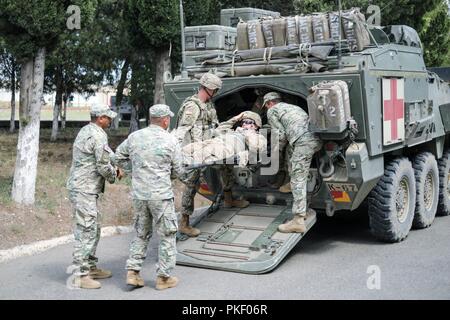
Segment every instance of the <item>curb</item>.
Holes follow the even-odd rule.
[[[41,241],[34,242],[30,244],[17,246],[10,249],[0,250],[0,263],[2,263],[15,259],[26,256],[30,256],[36,254],[41,253],[57,246],[70,243],[74,241],[74,237],[72,233],[72,235],[68,235]],[[133,226],[109,226],[101,229],[101,237],[105,237],[122,234],[130,233],[134,230]]]

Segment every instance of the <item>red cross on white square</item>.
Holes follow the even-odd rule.
[[[404,117],[404,79],[390,78],[383,78],[383,144],[388,145],[399,142],[404,140],[405,136]]]

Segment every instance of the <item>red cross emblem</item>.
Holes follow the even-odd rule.
[[[404,79],[390,78],[383,78],[383,137],[384,145],[387,145],[403,141],[405,136],[404,123]]]

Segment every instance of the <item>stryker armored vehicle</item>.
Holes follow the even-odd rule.
[[[425,67],[422,45],[416,31],[406,26],[368,27],[364,22],[342,14],[340,32],[326,36],[324,41],[307,43],[289,43],[285,46],[241,49],[230,52],[197,53],[190,65],[186,65],[184,74],[173,78],[167,74],[164,90],[166,102],[176,112],[186,98],[197,91],[199,77],[205,72],[213,72],[222,77],[223,86],[214,100],[219,120],[224,121],[246,110],[251,110],[259,99],[269,91],[279,92],[285,101],[296,105],[309,113],[311,129],[325,142],[322,150],[316,154],[311,166],[308,184],[308,202],[312,208],[331,216],[337,211],[354,210],[367,202],[371,233],[378,239],[388,242],[399,242],[406,238],[411,228],[428,228],[437,215],[450,215],[450,84]],[[260,171],[271,163],[243,168],[235,167],[236,182],[232,194],[243,196],[252,203],[246,209],[224,208],[220,206],[221,185],[217,168],[211,167],[205,169],[199,185],[199,192],[213,201],[211,207],[203,213],[195,223],[202,232],[198,238],[179,239],[177,263],[186,265],[249,273],[262,273],[272,270],[300,240],[304,234],[281,234],[276,227],[291,217],[292,195],[281,193],[272,185],[278,174],[264,176]],[[352,38],[346,27],[356,32],[366,32],[361,36]],[[317,220],[314,215],[307,219],[308,231]],[[336,82],[344,89],[338,94]],[[332,30],[332,12],[329,26]],[[298,24],[298,34],[302,33]]]

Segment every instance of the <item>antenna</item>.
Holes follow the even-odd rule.
[[[341,0],[338,0],[339,20],[339,40],[338,59],[338,69],[341,69],[342,65],[341,67],[342,46],[342,5]]]
[[[185,41],[184,22],[184,15],[183,4],[182,0],[180,0],[179,3],[180,17],[181,37],[182,60],[181,69],[181,76],[184,80],[188,77],[186,69],[186,65],[185,48]]]

